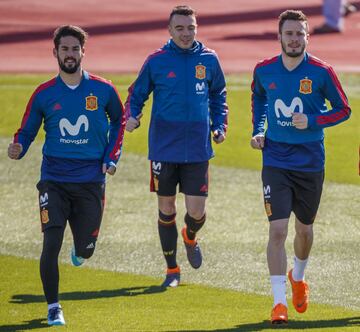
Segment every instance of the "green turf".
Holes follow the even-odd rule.
[[[249,88],[251,79],[249,75],[229,75],[228,80],[229,127],[227,140],[222,144],[215,147],[216,153],[214,164],[229,167],[256,169],[261,169],[261,153],[250,148],[249,144],[252,130],[251,126],[250,93]],[[344,74],[341,78],[346,92],[348,92],[350,103],[354,111],[350,120],[336,127],[326,129],[326,178],[332,181],[359,184],[358,168],[359,156],[359,150],[360,114],[356,110],[360,108],[359,88],[360,82],[360,75]],[[0,102],[2,109],[2,116],[0,120],[0,136],[11,136],[17,129],[27,102],[34,89],[39,83],[52,77],[52,75],[0,75]],[[124,149],[129,152],[139,153],[145,155],[147,150],[147,130],[150,112],[151,100],[146,103],[141,127],[132,134],[127,133],[125,137]],[[125,101],[127,94],[127,88],[133,80],[134,76],[126,76],[104,75],[113,81],[119,89],[122,100]],[[39,137],[43,138],[43,132],[40,130]]]
[[[272,299],[268,297],[208,287],[193,285],[184,283],[176,289],[164,289],[158,286],[162,280],[153,278],[91,269],[85,267],[77,268],[64,264],[60,266],[61,283],[60,298],[67,324],[66,327],[52,327],[52,331],[135,331],[256,331],[271,330],[268,319]],[[47,309],[40,283],[38,269],[38,261],[0,255],[0,266],[6,267],[6,274],[2,273],[1,280],[0,332],[7,331],[41,331],[46,325],[46,313]],[[355,331],[360,329],[360,311],[353,311],[339,307],[311,304],[307,313],[300,315],[290,308],[289,313],[291,320],[289,327],[281,331],[300,331],[304,329],[308,331]]]
[[[266,258],[266,246],[268,234],[268,224],[262,202],[260,175],[258,171],[219,167],[211,164],[209,196],[207,203],[207,221],[199,235],[204,258],[202,268],[196,271],[190,268],[186,258],[184,246],[178,238],[178,262],[181,268],[183,281],[195,284],[203,284],[263,295],[270,295],[270,289]],[[120,272],[146,275],[160,278],[164,276],[165,266],[158,237],[156,196],[149,192],[149,164],[144,156],[124,153],[115,176],[109,177],[107,183],[106,206],[95,256],[88,262],[87,266]],[[360,186],[325,182],[322,199],[314,228],[315,238],[306,274],[312,289],[312,300],[317,303],[337,305],[360,310],[360,284],[354,276],[360,275],[359,231],[360,227]],[[34,143],[26,157],[19,161],[4,159],[0,164],[0,218],[1,223],[0,242],[0,255],[15,255],[30,258],[38,258],[41,250],[42,240],[35,184],[38,180],[41,161],[41,144]],[[68,262],[72,239],[67,227],[60,257],[61,262]],[[289,269],[293,264],[292,240],[294,236],[294,224],[291,216],[288,239],[286,244]],[[177,226],[182,228],[185,211],[183,195],[179,195],[177,206]],[[6,155],[7,140],[0,138],[0,155]]]

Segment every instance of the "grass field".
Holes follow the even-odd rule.
[[[148,163],[144,155],[146,131],[145,122],[138,132],[126,136],[126,146],[116,176],[107,180],[107,204],[96,253],[84,268],[76,269],[68,265],[68,255],[72,240],[67,229],[61,256],[61,275],[60,296],[64,309],[68,331],[254,331],[271,330],[267,321],[271,304],[270,291],[265,253],[267,234],[267,224],[262,204],[260,174],[256,169],[261,159],[248,148],[250,130],[245,123],[249,117],[247,104],[249,96],[246,90],[247,82],[234,79],[229,87],[231,115],[230,124],[235,123],[226,145],[220,146],[211,166],[211,181],[207,223],[200,235],[200,242],[204,252],[204,266],[198,271],[192,270],[187,263],[184,250],[179,242],[179,258],[184,286],[174,290],[160,291],[159,286],[165,270],[156,228],[157,209],[154,196],[148,192]],[[8,77],[0,76],[1,101],[3,108],[0,124],[0,193],[0,225],[0,331],[40,330],[44,327],[46,310],[38,272],[38,259],[41,249],[42,239],[38,217],[36,185],[41,159],[41,142],[35,142],[24,159],[16,162],[5,158],[10,135],[18,126],[22,110],[35,86],[43,77],[36,76]],[[334,331],[360,331],[360,286],[358,277],[360,273],[358,242],[360,231],[360,190],[357,173],[357,147],[355,157],[351,156],[354,143],[358,145],[358,116],[354,112],[352,120],[327,132],[342,149],[337,152],[329,146],[328,153],[350,155],[344,165],[337,158],[333,166],[339,174],[337,181],[345,183],[325,182],[323,197],[315,227],[315,241],[306,276],[310,283],[312,303],[307,314],[299,315],[290,309],[291,324],[287,330]],[[349,76],[349,98],[359,108],[356,80]],[[287,244],[289,266],[292,265],[292,238],[294,234],[292,223]],[[121,85],[131,81],[131,77],[111,77],[123,92]],[[178,205],[178,225],[182,225],[183,201],[181,195]]]
[[[279,329],[270,329],[267,317],[271,301],[269,297],[226,290],[183,283],[178,289],[164,289],[158,286],[160,279],[84,268],[75,268],[68,265],[60,265],[60,272],[63,278],[60,297],[67,323],[66,327],[53,327],[50,331],[74,331],[78,332],[99,331],[220,331],[245,331],[250,332]],[[0,264],[9,268],[6,280],[2,279],[0,315],[0,332],[9,331],[41,331],[46,327],[44,298],[38,276],[38,262],[6,256],[0,256]],[[291,307],[289,312],[293,318],[290,329],[280,329],[284,331],[351,331],[357,331],[360,321],[360,312],[350,310],[339,307],[312,304],[308,313],[299,316]]]

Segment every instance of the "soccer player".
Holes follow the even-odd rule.
[[[347,98],[335,73],[331,66],[306,52],[309,36],[309,28],[306,16],[300,11],[288,10],[279,15],[279,40],[281,44],[281,54],[258,63],[254,70],[252,87],[253,136],[250,143],[253,148],[262,150],[263,160],[262,178],[265,209],[269,220],[269,239],[267,249],[267,258],[274,301],[271,317],[272,324],[288,323],[286,295],[286,274],[287,262],[284,244],[287,236],[289,217],[292,210],[295,215],[294,268],[289,271],[288,275],[292,288],[292,301],[296,311],[302,313],[306,311],[309,300],[309,288],[303,277],[313,240],[313,226],[320,200],[324,176],[324,128],[336,125],[348,119],[351,112]],[[326,108],[326,99],[331,103],[331,109]],[[267,123],[267,128],[265,133],[265,123]]]
[[[117,91],[111,82],[91,74],[82,69],[81,62],[84,56],[84,45],[88,34],[78,26],[61,26],[55,30],[53,55],[57,59],[59,67],[58,76],[39,86],[29,100],[21,125],[8,149],[8,156],[12,159],[20,159],[24,156],[43,122],[46,135],[43,147],[43,156],[40,180],[38,184],[41,226],[43,234],[43,247],[40,262],[40,273],[44,291],[48,306],[48,325],[64,325],[65,321],[58,298],[59,275],[58,264],[58,256],[62,245],[65,227],[68,219],[72,231],[74,243],[71,253],[71,260],[74,265],[78,266],[93,255],[103,214],[105,191],[105,174],[114,175],[121,151],[125,125],[125,113]]]
[[[224,76],[216,53],[195,39],[197,31],[196,15],[194,10],[187,6],[176,6],[170,14],[168,28],[171,38],[162,48],[156,51],[147,58],[136,80],[129,89],[129,94],[125,106],[126,112],[129,117],[126,128],[130,133],[139,126],[143,105],[153,91],[153,101],[149,135],[149,158],[151,165],[151,179],[150,190],[157,193],[159,214],[158,225],[160,240],[167,267],[166,278],[162,285],[166,287],[177,287],[180,281],[180,268],[176,259],[178,233],[176,223],[176,188],[185,195],[186,214],[184,218],[185,224],[181,231],[190,265],[196,269],[202,265],[202,256],[196,235],[206,221],[205,203],[208,192],[208,177],[209,159],[213,157],[211,142],[211,132],[215,143],[219,144],[225,140],[228,109],[226,102],[226,89]]]

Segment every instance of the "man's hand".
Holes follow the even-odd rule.
[[[264,146],[264,144],[265,138],[263,134],[259,134],[252,137],[252,138],[250,142],[251,147],[254,149],[259,149],[261,150]]]
[[[103,174],[108,173],[106,174],[113,175],[114,175],[116,171],[116,166],[115,164],[111,162],[111,164],[110,162],[108,166],[106,163],[103,163],[102,170]]]
[[[10,143],[8,147],[8,157],[11,159],[18,159],[20,155],[23,150],[22,144],[18,143]]]
[[[128,132],[132,132],[132,131],[140,126],[140,120],[143,115],[141,112],[136,118],[132,117],[129,118],[126,124],[126,129]]]
[[[221,132],[220,132],[217,130],[216,129],[213,133],[213,141],[217,144],[218,144],[222,143],[225,139],[225,135]]]
[[[300,129],[306,129],[308,126],[308,118],[306,114],[300,113],[292,113],[292,124],[293,124],[295,128]]]

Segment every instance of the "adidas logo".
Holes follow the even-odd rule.
[[[172,71],[170,71],[167,76],[167,78],[176,78],[176,74]]]
[[[56,103],[53,107],[54,112],[55,111],[63,109],[62,108],[62,106],[58,103]]]
[[[275,83],[273,82],[270,84],[269,84],[268,88],[272,90],[276,89],[277,87]]]
[[[93,242],[92,242],[85,248],[88,249],[93,249],[95,246]]]
[[[200,192],[207,192],[208,191],[208,187],[205,183],[200,189]]]

